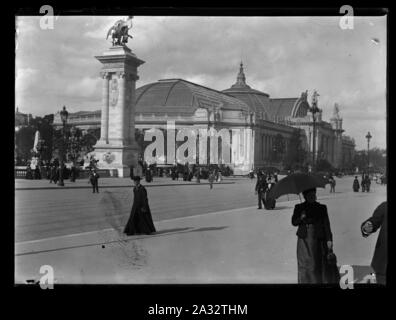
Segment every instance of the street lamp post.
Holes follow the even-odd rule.
[[[317,106],[317,98],[319,95],[316,90],[315,90],[313,94],[312,101],[312,107],[309,107],[308,110],[312,113],[313,119],[313,134],[312,141],[313,139],[312,158],[312,171],[314,171],[315,165],[316,142],[316,115],[320,110]]]
[[[14,152],[14,157],[15,165],[17,164],[18,158],[18,152],[17,139],[17,135],[20,129],[20,127],[19,126],[15,126],[14,144],[15,145]]]
[[[63,106],[63,110],[60,112],[60,116],[62,121],[62,143],[60,155],[60,160],[59,179],[58,186],[64,186],[63,176],[64,156],[64,152],[66,140],[65,134],[66,136],[66,126],[68,115],[68,113],[65,106]]]
[[[372,137],[369,131],[366,136],[367,142],[367,172],[369,175],[369,169],[370,165],[369,160],[369,144],[370,140]]]
[[[80,151],[80,143],[81,139],[80,138],[77,134],[77,130],[75,126],[73,126],[70,131],[71,135],[70,140],[70,150],[72,158],[73,166],[72,164],[71,174],[70,178],[72,182],[75,182],[76,174],[76,163],[78,155]]]

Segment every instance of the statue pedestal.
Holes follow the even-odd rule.
[[[100,161],[98,163],[98,168],[102,169],[106,169],[110,170],[110,175],[118,177],[129,177],[131,168],[137,166],[137,160],[136,156],[139,151],[139,146],[126,146],[120,147],[109,144],[101,144],[100,141],[95,146],[95,158]]]
[[[136,82],[139,78],[137,74],[137,68],[145,62],[139,59],[127,46],[115,46],[110,48],[100,56],[95,56],[102,64],[101,76],[103,80],[102,89],[101,136],[94,148],[95,150],[95,157],[98,161],[98,167],[102,169],[109,169],[115,171],[119,177],[129,177],[131,166],[136,167],[139,148],[135,140],[135,98]]]

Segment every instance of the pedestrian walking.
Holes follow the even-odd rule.
[[[54,173],[53,180],[56,185],[59,180],[60,178],[60,170],[58,165],[54,165]]]
[[[261,175],[258,175],[256,184],[255,189],[255,194],[259,195],[258,196],[258,209],[262,209],[262,204],[266,205],[265,198],[265,194],[267,190],[267,185],[266,178],[264,175],[260,174]]]
[[[46,179],[49,180],[51,179],[51,166],[49,162],[46,162],[45,168],[46,172]]]
[[[276,200],[273,198],[269,196],[269,194],[270,190],[274,187],[275,183],[275,179],[274,181],[269,178],[267,180],[267,189],[264,196],[265,200],[265,201],[264,205],[265,209],[270,210],[274,209],[276,204]]]
[[[366,183],[365,179],[365,175],[363,173],[361,180],[361,186],[362,192],[365,192],[365,181]]]
[[[365,177],[365,190],[366,192],[370,192],[370,190],[371,182],[370,177],[368,173]]]
[[[95,169],[91,169],[90,175],[89,177],[89,181],[91,184],[93,189],[93,193],[95,193],[95,190],[98,194],[99,193],[98,186],[98,180],[100,176],[99,175],[96,171]]]
[[[199,183],[200,183],[201,170],[199,167],[196,173],[196,182]]]
[[[334,177],[332,176],[331,175],[329,179],[330,185],[330,193],[335,193],[335,188],[336,182]]]
[[[210,185],[210,189],[213,189],[213,183],[215,179],[215,176],[212,170],[209,174],[208,180]]]
[[[382,284],[386,284],[387,262],[387,201],[380,204],[375,210],[372,216],[368,219],[362,223],[361,228],[362,236],[367,237],[373,233],[380,229],[375,248],[374,254],[372,259],[371,266],[375,272],[377,283]]]
[[[29,180],[33,179],[32,169],[31,168],[29,163],[26,168],[26,174],[25,178],[27,179],[31,179]]]
[[[303,191],[305,202],[295,205],[294,212],[292,218],[292,225],[298,227],[296,235],[298,236],[297,245],[298,281],[298,283],[327,283],[332,282],[328,275],[328,270],[329,266],[327,262],[328,255],[332,254],[333,246],[333,239],[326,205],[321,204],[316,201],[316,188],[314,188]]]
[[[75,182],[76,178],[76,169],[74,165],[72,165],[70,171],[70,180],[71,182]]]
[[[355,178],[353,182],[353,190],[354,192],[358,192],[360,187],[360,186],[357,176],[355,176]]]
[[[35,169],[34,172],[35,179],[41,180],[41,175],[40,166],[37,164]]]
[[[156,231],[149,206],[146,188],[140,184],[140,176],[136,176],[133,178],[135,185],[133,189],[134,196],[133,203],[130,216],[126,225],[124,229],[124,233],[128,235],[145,234],[150,234]]]

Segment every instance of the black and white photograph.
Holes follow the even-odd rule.
[[[387,14],[355,15],[353,6],[342,6],[329,15],[221,15],[188,14],[184,15],[143,15],[131,10],[124,15],[63,14],[54,6],[44,5],[34,14],[15,15],[15,132],[14,136],[15,226],[14,282],[17,286],[39,285],[43,289],[52,289],[59,285],[233,284],[308,285],[350,289],[359,284],[375,287],[387,285],[387,59],[388,45]]]

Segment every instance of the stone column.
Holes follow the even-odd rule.
[[[95,146],[95,156],[99,161],[98,166],[102,169],[109,169],[113,173],[121,177],[128,177],[132,166],[136,169],[138,149],[134,139],[134,121],[131,121],[131,117],[134,117],[135,97],[135,82],[138,78],[137,73],[137,68],[145,62],[139,59],[127,46],[113,46],[99,56],[95,56],[102,65],[102,76],[104,76],[103,91],[103,100],[101,126],[101,138]],[[112,76],[106,78],[106,74]],[[129,133],[133,133],[132,137]]]
[[[136,144],[135,139],[135,103],[136,97],[135,93],[136,87],[136,82],[139,78],[139,76],[135,74],[131,74],[129,78],[127,90],[129,90],[129,94],[130,100],[128,101],[129,109],[128,107],[129,112],[128,119],[129,117],[128,135],[129,139],[129,143],[130,145],[134,145]]]
[[[119,92],[119,100],[117,104],[117,113],[119,117],[119,137],[118,137],[122,145],[126,144],[125,143],[125,91],[125,81],[126,73],[124,72],[118,72]]]
[[[102,84],[103,88],[102,89],[102,100],[101,121],[101,130],[100,141],[101,141],[107,144],[108,142],[108,136],[109,114],[109,76],[110,76],[108,72],[101,72],[102,80],[103,78]]]
[[[246,128],[244,128],[244,132],[243,143],[244,143],[243,147],[244,157],[244,165],[246,165],[248,161],[248,147],[247,142],[248,142],[247,138],[248,140],[248,129]]]

